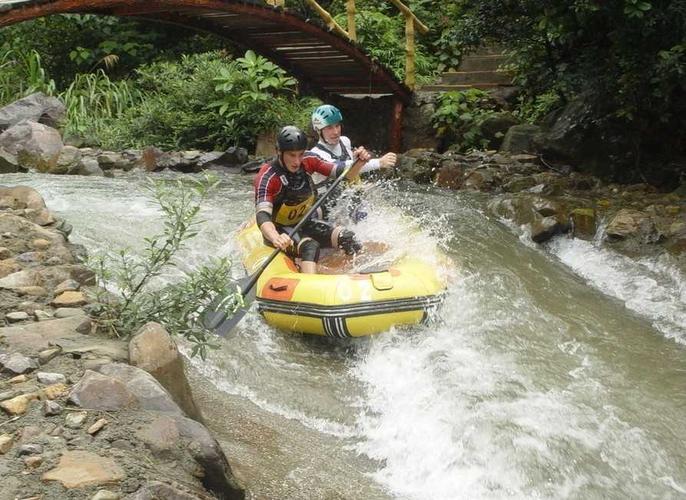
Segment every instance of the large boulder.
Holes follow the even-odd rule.
[[[534,143],[534,138],[539,134],[541,129],[539,126],[528,124],[523,124],[510,127],[505,134],[500,149],[501,152],[516,153],[523,153],[532,152],[536,150]]]
[[[159,323],[150,322],[143,326],[132,338],[129,344],[129,359],[131,364],[144,370],[150,374],[167,389],[175,401],[184,411],[189,416],[197,420],[201,420],[201,415],[193,399],[191,389],[185,374],[184,363],[176,345],[167,331]]]
[[[47,96],[40,91],[18,100],[0,109],[0,129],[6,129],[19,123],[24,120],[39,122],[54,128],[59,126],[66,114],[66,109],[63,103],[56,98]]]
[[[0,147],[9,153],[16,156],[20,164],[30,168],[34,168],[42,172],[47,172],[56,165],[63,146],[62,140],[58,131],[45,125],[33,121],[25,120],[4,131],[0,136]]]
[[[480,130],[482,135],[488,142],[488,149],[497,149],[501,146],[503,139],[509,128],[510,128],[520,123],[510,112],[498,112],[500,113],[495,113],[486,118],[480,125]]]
[[[9,173],[14,173],[23,170],[19,163],[15,155],[11,154],[4,150],[0,148],[0,174]]]

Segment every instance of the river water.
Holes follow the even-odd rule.
[[[439,254],[447,254],[452,263],[440,270],[451,279],[447,297],[433,325],[389,332],[368,338],[339,341],[285,334],[268,327],[253,311],[207,360],[191,359],[194,389],[210,427],[224,447],[235,470],[256,498],[348,499],[647,498],[686,498],[686,278],[668,258],[630,260],[593,243],[562,237],[540,249],[522,231],[488,215],[484,195],[405,185],[376,188],[368,193],[374,213],[356,228],[362,238],[386,241],[396,248],[440,262]],[[143,237],[160,232],[160,215],[144,194],[142,177],[134,174],[113,178],[11,174],[0,178],[1,185],[31,185],[43,195],[50,209],[74,225],[72,239],[93,251],[127,246],[140,252]],[[247,176],[227,176],[202,213],[208,221],[198,238],[184,252],[181,267],[190,269],[213,255],[236,256],[231,233],[252,211],[251,179]]]

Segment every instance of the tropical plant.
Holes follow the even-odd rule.
[[[197,235],[202,222],[198,217],[202,202],[219,183],[215,177],[207,176],[199,180],[194,180],[188,185],[179,180],[172,182],[150,181],[148,188],[151,196],[158,204],[164,215],[164,229],[162,234],[144,238],[146,245],[142,256],[136,256],[128,249],[98,254],[91,259],[91,266],[95,271],[99,286],[94,293],[91,314],[98,329],[119,337],[128,337],[150,320],[163,324],[170,333],[182,335],[194,344],[191,354],[205,357],[208,348],[213,347],[211,334],[203,327],[199,312],[218,294],[231,295],[234,300],[227,301],[225,312],[230,316],[242,303],[242,296],[231,286],[230,263],[227,259],[218,259],[189,273],[184,273],[184,278],[177,283],[155,286],[154,279],[178,265],[174,258],[188,241]]]
[[[227,128],[242,136],[246,132],[254,134],[274,129],[289,120],[292,106],[289,105],[295,96],[297,81],[283,70],[263,57],[257,55],[249,49],[243,57],[239,58],[220,70],[220,74],[214,80],[218,99],[210,103],[210,107],[218,110],[219,114],[227,119]]]

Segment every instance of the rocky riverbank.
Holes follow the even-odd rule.
[[[37,192],[27,187],[0,188],[0,320],[8,326],[0,327],[0,434],[0,475],[3,479],[0,498],[17,499],[87,498],[92,499],[177,499],[244,498],[245,494],[235,479],[223,451],[202,423],[185,375],[183,360],[168,333],[154,322],[144,326],[130,340],[107,338],[95,334],[83,308],[88,306],[88,288],[93,285],[93,273],[80,262],[84,251],[67,240],[69,225],[54,218]]]
[[[596,177],[563,168],[554,168],[548,165],[537,155],[500,153],[495,151],[476,152],[464,155],[451,152],[441,154],[417,148],[401,156],[394,175],[423,184],[433,184],[447,189],[486,192],[493,196],[489,206],[491,214],[520,226],[537,243],[543,243],[556,235],[569,234],[582,239],[593,240],[632,257],[669,253],[686,269],[686,184],[671,193],[660,192],[649,184],[624,185],[607,183]]]

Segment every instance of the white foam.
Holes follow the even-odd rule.
[[[599,247],[590,242],[578,239],[556,238],[547,244],[546,248],[561,261],[585,279],[590,285],[611,296],[623,301],[626,307],[650,319],[654,327],[668,337],[686,345],[686,280],[667,255],[654,258],[631,259],[606,248]]]

